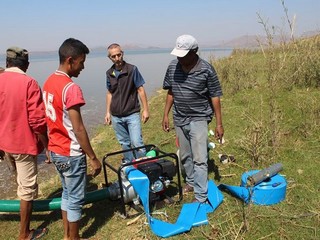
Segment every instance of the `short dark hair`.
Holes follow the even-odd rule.
[[[59,56],[60,64],[64,63],[67,58],[69,57],[76,58],[82,55],[83,54],[89,54],[90,51],[89,50],[87,46],[79,40],[72,38],[67,38],[62,44],[59,49]]]
[[[123,51],[121,47],[118,43],[114,43],[110,44],[107,48],[107,50],[109,50],[115,48],[120,48],[121,53],[123,53]],[[108,53],[109,58],[110,56],[109,51]]]
[[[117,47],[121,48],[119,44],[117,43],[113,43],[111,44],[106,48],[109,49],[116,48]]]
[[[25,59],[15,58],[17,59],[7,58],[6,63],[7,61],[7,66],[10,67],[17,67],[21,69],[28,67],[29,63],[29,61]]]

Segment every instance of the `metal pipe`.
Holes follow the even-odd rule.
[[[247,186],[255,186],[267,179],[272,177],[282,170],[283,170],[283,167],[281,163],[276,163],[267,168],[260,171],[247,178]]]

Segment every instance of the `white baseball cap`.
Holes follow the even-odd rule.
[[[178,37],[176,41],[176,45],[174,49],[172,50],[171,54],[176,56],[179,57],[184,57],[190,50],[198,48],[198,43],[196,39],[193,36],[189,35],[182,35]]]

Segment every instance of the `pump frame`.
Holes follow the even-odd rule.
[[[125,167],[137,164],[137,162],[131,162],[123,164],[119,164],[121,165],[117,169],[109,163],[107,161],[108,158],[115,155],[123,154],[123,153],[132,151],[134,154],[134,151],[144,148],[147,152],[152,150],[156,150],[159,154],[158,155],[154,157],[150,157],[145,159],[139,160],[139,164],[149,162],[153,160],[160,159],[166,157],[170,157],[170,158],[175,160],[176,168],[176,173],[178,181],[178,184],[179,198],[177,202],[180,202],[183,198],[181,182],[180,167],[179,160],[178,156],[174,153],[167,153],[159,149],[159,148],[152,144],[147,144],[149,145],[144,145],[139,147],[108,153],[103,157],[103,169],[105,181],[106,186],[108,187],[109,185],[107,173],[107,167],[111,170],[117,174],[120,188],[120,192],[121,198],[120,196],[121,206],[121,213],[126,219],[127,215],[125,207],[124,195],[124,191],[122,187],[122,183],[121,170]]]

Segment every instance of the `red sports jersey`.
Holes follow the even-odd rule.
[[[43,98],[46,110],[46,119],[48,127],[49,142],[48,149],[53,152],[65,156],[78,156],[84,153],[83,152],[75,136],[68,113],[68,109],[73,106],[78,105],[83,106],[85,103],[82,92],[79,86],[73,82],[71,78],[66,73],[59,71],[57,71],[48,78],[43,87]]]

